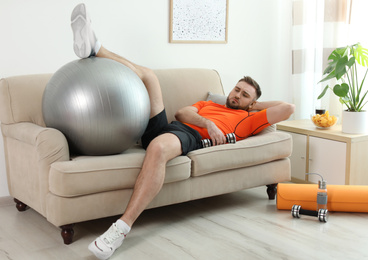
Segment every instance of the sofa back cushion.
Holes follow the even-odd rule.
[[[166,111],[169,123],[176,118],[174,116],[177,110],[186,106],[188,106],[202,100],[206,100],[209,92],[222,95],[224,94],[223,88],[219,74],[215,70],[205,69],[167,69],[163,70],[154,70],[160,82]]]

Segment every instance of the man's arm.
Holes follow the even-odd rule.
[[[267,109],[267,119],[270,124],[274,124],[287,119],[293,114],[295,109],[295,105],[280,101],[276,101],[260,102],[256,101],[253,105],[251,109],[254,110],[260,110]]]
[[[208,133],[211,138],[214,145],[224,144],[226,143],[226,139],[224,135],[220,129],[210,120],[203,117],[198,114],[198,110],[196,107],[192,106],[188,106],[181,109],[176,112],[175,117],[178,121],[185,123],[187,123],[198,126],[198,127],[205,128],[207,129]]]

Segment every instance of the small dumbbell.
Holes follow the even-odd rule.
[[[305,215],[309,216],[318,217],[319,221],[322,222],[326,222],[328,221],[329,213],[327,209],[320,209],[317,211],[308,210],[302,209],[300,205],[293,205],[291,212],[292,216],[295,218],[300,218],[300,215]]]
[[[225,135],[226,139],[226,142],[229,143],[236,143],[236,138],[234,133],[230,133]],[[213,145],[211,139],[203,139],[202,141],[201,139],[202,146],[203,148],[210,147]]]

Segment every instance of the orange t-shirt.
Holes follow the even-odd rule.
[[[258,112],[249,112],[244,110],[227,108],[225,105],[221,105],[210,101],[200,101],[192,105],[198,109],[198,114],[210,120],[216,124],[216,125],[225,135],[229,133],[235,133],[236,141],[241,140],[258,133],[270,125],[267,119],[266,109]],[[184,123],[199,132],[203,139],[210,138],[206,128],[202,128],[191,124]]]

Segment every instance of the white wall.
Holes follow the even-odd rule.
[[[220,74],[227,94],[242,76],[249,75],[255,78],[262,87],[263,93],[261,100],[277,99],[291,102],[290,86],[291,64],[291,0],[229,0],[228,44],[169,44],[169,0],[127,0],[111,1],[85,0],[92,18],[92,25],[99,39],[105,47],[139,64],[156,69],[163,68],[186,67],[209,68],[216,69]],[[19,0],[0,0],[0,78],[17,75],[54,72],[63,65],[77,58],[73,53],[70,23],[70,14],[73,7],[81,1]],[[0,138],[0,196],[8,196],[3,147],[3,140]]]

